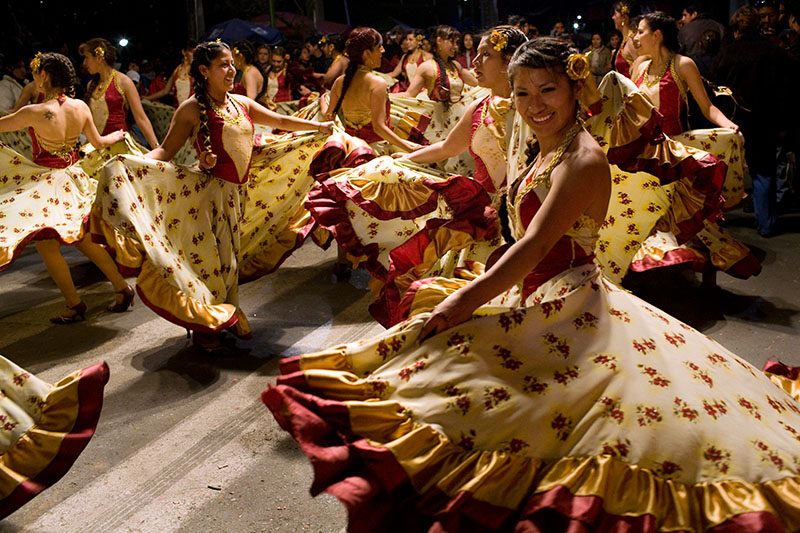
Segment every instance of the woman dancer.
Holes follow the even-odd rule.
[[[461,100],[464,85],[476,86],[478,82],[468,70],[463,69],[461,65],[453,60],[457,49],[457,45],[460,34],[455,28],[441,24],[433,31],[434,43],[434,49],[433,58],[420,65],[410,83],[408,90],[398,94],[402,96],[416,97],[423,89],[427,89],[427,95],[432,101],[453,103]]]
[[[336,79],[331,90],[330,103],[321,102],[323,114],[327,120],[332,120],[340,110],[347,134],[358,137],[371,144],[384,141],[402,150],[410,152],[418,149],[419,145],[401,138],[391,129],[389,119],[389,101],[387,95],[387,86],[385,80],[371,71],[380,66],[383,52],[382,37],[374,28],[360,27],[352,31],[345,45],[350,60],[344,74]]]
[[[474,41],[474,37],[471,32],[467,32],[462,35],[460,45],[460,49],[455,59],[464,68],[469,70],[472,66],[472,62],[476,56],[476,47]]]
[[[744,140],[737,126],[710,102],[698,70],[692,59],[678,54],[677,26],[675,20],[661,12],[644,15],[633,40],[640,54],[633,66],[632,79],[664,117],[663,132],[683,144],[705,150],[720,158],[728,167],[722,190],[726,208],[732,208],[741,200],[743,193],[744,163]],[[659,232],[647,240],[631,267],[638,271],[660,266],[692,262],[698,270],[704,270],[706,284],[713,284],[714,266],[742,279],[759,273],[761,265],[744,244],[730,236],[713,221],[705,221],[705,228],[699,233],[696,246],[679,246],[671,234]],[[705,117],[721,129],[686,131],[685,117],[688,93],[694,98]]]
[[[240,249],[244,244],[241,236],[249,237],[258,230],[241,230],[246,185],[253,170],[254,122],[285,130],[310,130],[331,133],[331,124],[312,122],[271,112],[246,97],[230,95],[236,70],[231,50],[223,43],[210,42],[199,45],[195,50],[191,70],[196,93],[178,108],[164,143],[144,157],[122,156],[106,165],[98,203],[106,220],[142,243],[148,255],[137,281],[137,289],[144,302],[162,317],[193,331],[195,344],[212,351],[221,347],[220,332],[229,328],[239,338],[248,338],[251,330],[239,306],[238,285]],[[171,159],[189,138],[195,135],[194,143],[203,173],[162,163]],[[253,206],[254,215],[273,206],[258,203]],[[269,161],[262,165],[270,171]],[[271,219],[260,215],[259,220]]]
[[[329,64],[326,73],[315,73],[314,76],[323,87],[327,88],[331,88],[332,84],[344,73],[349,63],[349,59],[343,54],[344,48],[344,44],[340,35],[336,34],[330,34],[322,37],[319,42],[319,46]]]
[[[512,54],[526,39],[522,32],[510,26],[500,26],[489,31],[481,39],[473,65],[480,85],[491,90],[491,94],[471,104],[446,139],[394,160],[382,157],[326,180],[319,189],[312,191],[306,205],[321,225],[331,230],[338,242],[355,261],[362,261],[376,281],[372,286],[377,293],[380,284],[380,298],[370,309],[378,321],[385,325],[395,322],[395,309],[406,289],[414,280],[432,275],[450,275],[456,267],[468,260],[485,261],[489,253],[500,245],[499,235],[483,223],[483,210],[505,185],[506,171],[506,153],[513,115],[509,99],[510,89],[506,69]],[[474,161],[475,172],[472,180],[435,171],[420,165],[438,162],[468,151]],[[468,220],[464,215],[471,212],[476,216]],[[457,251],[466,247],[465,253],[459,255]]]
[[[637,0],[620,0],[614,4],[612,19],[615,25],[615,29],[621,33],[623,37],[619,47],[612,56],[612,65],[614,70],[627,77],[631,77],[631,67],[639,54],[631,38],[635,35],[637,28],[635,24],[636,19],[641,15],[641,9]]]
[[[138,92],[132,81],[126,76],[115,70],[116,52],[112,44],[103,38],[94,38],[80,45],[79,52],[84,58],[84,64],[90,74],[97,74],[98,78],[89,83],[86,93],[86,98],[92,113],[95,126],[102,136],[117,130],[128,131],[128,110],[132,113],[136,123],[151,147],[159,145],[151,124],[144,112]]]
[[[289,58],[284,48],[280,47],[276,47],[272,50],[271,57],[271,64],[264,74],[266,82],[265,88],[261,98],[261,103],[266,105],[270,108],[274,108],[276,103],[292,101],[293,97],[292,91],[293,81],[292,76],[287,69],[287,62]]]
[[[234,88],[234,93],[245,96],[254,101],[264,88],[264,77],[259,69],[254,66],[255,56],[255,52],[252,44],[247,41],[242,40],[235,42],[232,51],[236,68],[241,74],[241,78]]]
[[[176,67],[163,89],[154,93],[144,97],[145,100],[157,100],[171,93],[174,98],[174,106],[177,107],[191,96],[192,92],[193,81],[190,74],[190,70],[194,48],[196,47],[197,42],[191,39],[186,42],[182,52],[183,59],[181,64]]]
[[[792,531],[800,525],[800,510],[793,496],[800,482],[794,463],[800,419],[800,403],[786,392],[796,383],[775,375],[783,390],[749,364],[690,327],[666,315],[605,279],[592,262],[592,250],[609,198],[612,184],[603,151],[576,120],[581,84],[567,75],[571,52],[561,40],[544,38],[531,41],[516,53],[509,68],[518,112],[537,135],[540,150],[530,170],[508,188],[508,222],[516,242],[484,275],[455,292],[434,309],[396,326],[379,337],[283,361],[283,376],[261,396],[281,426],[292,434],[311,459],[315,472],[314,494],[323,490],[340,498],[348,508],[351,531],[398,530],[420,531],[623,530],[666,530],[703,531],[716,528],[740,531]]]
[[[11,131],[28,127],[33,145],[33,162],[5,147],[0,154],[4,185],[0,189],[0,270],[5,269],[19,254],[27,243],[32,239],[50,275],[65,299],[66,309],[61,315],[51,318],[54,324],[67,324],[86,319],[87,306],[78,295],[67,264],[59,251],[60,243],[73,245],[97,265],[112,284],[116,293],[116,302],[107,308],[113,312],[124,312],[133,302],[134,292],[117,270],[117,266],[106,250],[91,241],[88,230],[88,223],[97,183],[79,167],[78,137],[83,132],[95,148],[101,149],[123,138],[120,130],[104,136],[99,135],[93,123],[91,113],[85,103],[67,96],[77,80],[71,62],[59,53],[38,54],[30,64],[35,83],[45,96],[42,103],[28,105],[16,112],[0,119],[0,131]]]
[[[433,55],[421,49],[421,45],[424,35],[422,31],[418,30],[408,31],[404,40],[406,51],[403,55],[401,60],[395,68],[389,75],[399,80],[392,88],[392,92],[403,92],[407,89],[419,66],[428,60],[432,59]]]

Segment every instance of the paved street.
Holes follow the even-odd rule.
[[[348,283],[335,283],[330,275],[336,249],[322,251],[310,242],[274,274],[243,286],[240,292],[254,331],[254,340],[240,343],[236,355],[224,358],[208,357],[190,346],[184,330],[158,317],[138,300],[133,310],[119,316],[103,311],[113,298],[109,282],[75,250],[62,247],[82,296],[90,308],[89,321],[67,326],[51,325],[47,318],[59,314],[64,304],[32,245],[0,278],[0,353],[45,379],[54,381],[75,370],[105,359],[111,368],[102,416],[94,438],[66,477],[0,524],[0,532],[171,532],[220,531],[243,532],[342,532],[346,515],[338,501],[326,495],[313,499],[308,494],[312,470],[296,444],[281,431],[259,399],[260,392],[275,379],[281,354],[292,355],[361,338],[381,330],[368,315],[367,274],[358,270]],[[728,217],[728,229],[765,257],[762,275],[744,282],[719,273],[719,289],[701,289],[697,274],[673,270],[637,276],[625,283],[636,293],[712,337],[759,367],[769,358],[777,357],[789,364],[800,365],[800,269],[800,215],[783,217],[785,233],[771,239],[760,238],[750,227],[753,217],[737,210]]]

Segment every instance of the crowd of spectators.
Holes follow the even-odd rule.
[[[736,120],[745,135],[748,164],[755,180],[765,180],[774,184],[777,209],[789,208],[793,197],[792,180],[797,141],[795,129],[796,107],[790,98],[795,86],[800,56],[800,16],[796,1],[757,0],[751,5],[739,9],[729,21],[714,20],[699,2],[688,3],[677,15],[681,52],[694,60],[710,89],[719,84],[732,90]],[[257,97],[262,103],[271,104],[281,100],[301,99],[327,88],[345,68],[336,61],[343,53],[343,35],[332,34],[287,41],[277,48],[254,42],[251,61],[263,77]],[[579,31],[562,19],[549,21],[547,34],[568,39],[585,51],[590,60],[592,74],[598,83],[612,67],[612,52],[621,45],[623,37],[617,30],[604,31],[605,24],[593,27],[594,31]],[[129,59],[119,64],[117,68],[132,80],[143,97],[154,95],[163,103],[177,105],[173,90],[164,94],[180,56]],[[0,56],[0,112],[13,109],[30,77],[27,69],[28,57],[13,53]],[[387,73],[394,71],[407,52],[406,37],[411,32],[419,39],[421,50],[430,51],[431,43],[425,31],[397,26],[384,34],[385,52],[380,70]],[[462,33],[456,60],[465,68],[469,68],[475,56],[479,32],[466,30]],[[540,35],[537,26],[523,16],[511,15],[506,22],[518,28],[531,38]],[[63,48],[59,51],[72,58],[82,82],[77,88],[78,98],[90,78],[80,59]],[[273,86],[279,79],[285,89],[276,91]]]

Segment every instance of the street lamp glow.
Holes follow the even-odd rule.
[[[129,41],[125,38],[121,38],[118,43],[121,47],[126,47],[129,43]]]
[[[581,20],[582,19],[582,15],[577,15],[577,20]]]

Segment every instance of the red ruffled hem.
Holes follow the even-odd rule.
[[[349,521],[348,530],[352,533],[383,531],[424,531],[440,533],[506,531],[518,533],[612,531],[657,532],[656,521],[652,515],[620,516],[605,512],[601,497],[573,495],[565,486],[557,486],[547,491],[530,495],[518,509],[509,509],[474,499],[470,493],[463,491],[451,497],[438,489],[417,493],[402,466],[388,449],[377,447],[354,434],[349,425],[349,412],[345,403],[325,399],[297,390],[305,385],[302,375],[295,374],[279,378],[279,384],[269,388],[262,394],[262,399],[281,427],[292,435],[309,458],[314,471],[314,478],[310,491],[313,496],[325,492],[338,498],[347,508]],[[709,530],[716,533],[761,532],[779,533],[786,531],[778,518],[767,512],[753,512],[738,515]],[[289,361],[286,370],[294,364]]]
[[[653,110],[653,116],[639,129],[640,137],[626,145],[610,148],[607,154],[609,162],[616,165],[622,170],[628,172],[644,172],[657,177],[662,186],[685,178],[690,187],[703,196],[703,206],[688,219],[678,222],[679,233],[675,235],[679,243],[683,243],[694,237],[703,226],[704,219],[713,221],[721,216],[721,208],[724,202],[721,193],[728,165],[709,153],[699,159],[692,157],[685,157],[675,166],[662,162],[657,158],[642,158],[641,154],[648,153],[646,146],[672,142],[662,132],[663,117],[657,110]]]
[[[0,502],[0,519],[4,518],[18,509],[42,491],[56,483],[71,467],[93,436],[99,419],[103,401],[103,390],[109,378],[109,369],[107,364],[103,362],[81,370],[78,386],[78,399],[79,405],[77,417],[72,428],[62,441],[58,453],[53,459],[35,478],[24,481],[10,494]]]
[[[70,242],[65,241],[59,234],[57,229],[50,227],[41,228],[31,233],[22,240],[14,249],[10,259],[7,263],[0,265],[0,271],[2,271],[10,266],[21,254],[24,249],[31,241],[38,240],[56,240],[62,245],[72,245],[82,240],[89,230],[89,225],[90,215],[86,215],[82,223],[82,227],[80,235],[77,240]]]
[[[633,261],[630,266],[630,269],[637,272],[643,272],[651,269],[682,264],[687,264],[694,270],[698,272],[702,272],[708,262],[701,258],[695,253],[690,250],[682,249],[677,249],[666,252],[661,260],[657,260],[649,255],[640,260]]]

